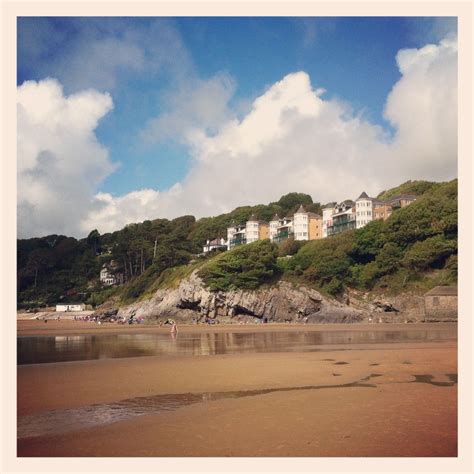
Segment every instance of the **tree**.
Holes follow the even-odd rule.
[[[97,255],[97,250],[100,240],[100,234],[97,229],[94,229],[94,230],[90,232],[87,238],[87,242],[89,246],[93,249],[95,255],[96,253]]]

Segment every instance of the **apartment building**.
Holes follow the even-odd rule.
[[[302,205],[301,205],[295,213],[293,217],[293,231],[295,240],[313,240],[322,238],[322,218],[321,216],[311,212],[307,212]]]
[[[334,213],[332,215],[332,224],[327,227],[327,235],[329,236],[338,234],[347,230],[356,229],[356,203],[351,200],[346,200],[336,205],[334,209]]]
[[[246,244],[246,224],[240,224],[238,225],[234,224],[227,228],[227,246],[228,250],[238,245]]]
[[[293,216],[286,216],[282,218],[276,213],[269,223],[257,219],[253,214],[246,223],[238,225],[234,223],[227,230],[227,240],[224,244],[230,249],[236,246],[268,238],[273,242],[279,243],[289,238],[297,240],[315,240],[338,234],[347,230],[362,228],[373,220],[380,219],[386,220],[392,213],[394,209],[405,207],[417,199],[415,195],[403,194],[384,200],[369,197],[366,192],[362,192],[360,196],[354,201],[346,200],[340,203],[332,203],[323,208],[322,216],[305,210],[304,205],[300,206]],[[214,245],[214,241],[208,241],[204,251]]]
[[[416,195],[404,194],[395,196],[387,200],[377,200],[379,199],[369,197],[364,191],[356,201],[356,228],[361,228],[373,220],[386,219],[391,215],[394,209],[405,207],[407,206],[416,200]]]
[[[335,203],[332,204],[327,206],[322,209],[322,237],[324,238],[328,236],[328,227],[332,226],[333,222],[332,217],[335,211]]]
[[[293,219],[286,216],[275,221],[275,215],[270,224],[272,227],[272,235],[271,240],[274,242],[279,243],[289,238],[294,237],[294,226]]]
[[[245,224],[233,225],[227,229],[227,248],[230,249],[238,245],[255,242],[255,241],[269,238],[269,223],[259,220],[253,214]]]

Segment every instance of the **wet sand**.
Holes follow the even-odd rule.
[[[361,456],[457,456],[457,385],[453,374],[457,374],[457,345],[455,341],[440,342],[413,342],[357,346],[351,350],[328,350],[323,352],[238,354],[206,356],[137,357],[18,366],[18,417],[41,415],[53,410],[67,410],[95,404],[110,404],[114,402],[166,395],[185,400],[187,394],[212,394],[232,391],[232,398],[200,401],[171,410],[63,433],[19,438],[17,456]],[[138,326],[133,327],[61,321],[20,321],[18,335],[35,335],[125,331],[170,331],[165,328]],[[181,331],[255,331],[257,326],[191,326],[181,327]],[[324,325],[321,329],[379,330],[395,329],[394,325]],[[263,330],[289,331],[293,329],[320,330],[322,326],[260,325]],[[410,324],[400,328],[413,330],[416,325]],[[268,389],[265,393],[252,391]]]

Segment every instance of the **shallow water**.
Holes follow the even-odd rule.
[[[457,340],[457,328],[444,328],[442,329],[419,330],[413,329],[401,330],[353,331],[305,331],[238,333],[227,332],[223,333],[181,333],[176,336],[169,334],[88,335],[17,337],[17,364],[28,364],[145,356],[190,356],[274,352],[306,352],[319,351],[331,346],[347,349],[362,344],[413,342],[435,342]]]

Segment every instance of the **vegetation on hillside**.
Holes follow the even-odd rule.
[[[256,289],[261,285],[274,279],[281,272],[277,265],[278,249],[276,245],[267,240],[261,240],[245,245],[239,246],[231,251],[223,253],[204,264],[199,271],[198,274],[212,291],[225,291],[237,289]]]
[[[288,239],[277,246],[267,241],[256,242],[216,255],[198,257],[207,239],[226,235],[226,229],[232,222],[241,223],[254,214],[260,219],[269,221],[276,212],[281,216],[291,215],[302,203],[308,211],[321,213],[321,205],[313,202],[309,194],[291,193],[268,205],[240,207],[229,213],[197,220],[192,216],[184,216],[173,220],[161,219],[129,225],[119,231],[102,235],[94,229],[85,240],[53,235],[41,238],[18,240],[18,307],[49,306],[60,301],[84,301],[96,306],[112,296],[125,303],[150,295],[159,288],[175,286],[196,268],[210,290],[252,289],[280,278],[301,282],[334,295],[341,294],[346,286],[368,290],[387,288],[397,293],[413,285],[429,287],[442,283],[456,283],[457,277],[457,179],[448,183],[433,183],[422,181],[411,181],[380,194],[378,198],[387,198],[401,193],[418,194],[418,199],[408,207],[394,211],[387,221],[374,221],[362,228],[321,240],[304,242]],[[115,271],[124,274],[125,285],[106,289],[99,284],[99,273],[102,265],[113,260],[117,264]]]

